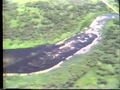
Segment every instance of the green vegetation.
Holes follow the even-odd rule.
[[[15,2],[16,0],[12,0],[12,2],[4,0],[3,21],[4,22],[3,29],[4,48],[6,49],[17,48],[22,48],[33,47],[37,45],[46,44],[44,43],[49,43],[53,44],[67,37],[69,37],[78,32],[83,28],[89,26],[89,25],[94,18],[99,14],[112,12],[113,13],[104,3],[100,2],[93,2],[96,0],[85,0],[81,4],[81,0],[77,0],[74,2],[75,0],[36,0],[29,2],[31,0],[18,0],[20,2]],[[61,67],[50,72],[43,74],[27,76],[20,76],[18,75],[14,76],[10,76],[4,77],[4,88],[13,88],[26,89],[24,88],[33,89],[88,89],[106,89],[104,88],[111,89],[120,89],[120,75],[119,77],[120,72],[119,69],[120,47],[119,42],[120,44],[119,32],[120,34],[119,27],[119,23],[118,19],[113,19],[106,23],[105,27],[104,27],[102,32],[103,32],[102,40],[89,52],[84,55],[77,55],[72,58],[69,60],[64,62]],[[32,56],[33,56],[37,53],[32,52]]]
[[[112,10],[108,9],[105,4],[99,1],[98,1],[94,3],[93,4],[94,0],[89,0],[81,1],[75,0],[77,1],[67,0],[61,0],[63,1],[57,0],[30,0],[32,1],[24,0],[11,0],[13,1],[8,0],[4,0],[3,7],[3,19],[4,17],[3,24],[4,22],[3,29],[3,48],[6,49],[26,48],[30,47],[34,47],[40,45],[49,43],[50,44],[54,44],[71,36],[76,33],[80,32],[83,28],[89,26],[89,25],[94,18],[98,16],[97,15],[108,13]]]
[[[4,84],[5,88],[21,88],[42,89],[66,89],[64,88],[71,89],[114,89],[120,89],[119,83],[120,84],[119,60],[120,56],[119,55],[120,49],[119,51],[120,45],[119,46],[120,41],[119,34],[120,33],[119,28],[119,20],[117,19],[113,19],[106,23],[105,27],[103,29],[103,34],[102,39],[98,45],[94,46],[94,47],[91,51],[84,55],[77,55],[72,58],[69,60],[64,62],[61,67],[50,72],[43,74],[27,76],[8,76],[5,78],[4,79]]]
[[[118,1],[120,0],[104,0],[107,1],[112,7],[113,8],[119,13],[119,6]],[[108,8],[110,8],[109,6]],[[114,12],[114,11],[113,10],[113,12]]]

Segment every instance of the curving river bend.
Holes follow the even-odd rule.
[[[106,15],[98,16],[85,31],[73,36],[70,38],[64,41],[64,43],[59,45],[49,45],[39,46],[34,48],[20,49],[3,50],[3,59],[4,67],[3,65],[4,73],[30,73],[45,70],[50,68],[56,65],[62,61],[63,61],[70,58],[71,57],[76,54],[81,54],[81,52],[86,52],[85,51],[87,46],[91,45],[93,46],[95,42],[96,41],[100,40],[101,37],[100,32],[101,31],[103,26],[107,20],[114,18],[118,18],[120,16],[117,14],[104,14]],[[81,50],[84,48],[84,50],[82,51]]]

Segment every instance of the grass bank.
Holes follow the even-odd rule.
[[[80,33],[84,28],[89,27],[93,20],[98,16],[100,16],[104,14],[109,14],[107,12],[103,11],[102,12],[92,13],[88,13],[83,19],[83,21],[82,19],[80,23],[79,21],[79,24],[77,28],[75,28],[77,29],[72,32],[70,32],[63,34],[59,39],[55,39],[52,43],[51,41],[51,44],[54,44],[59,42],[65,39],[65,38],[69,38],[75,34]]]

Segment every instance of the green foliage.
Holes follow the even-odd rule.
[[[89,26],[89,25],[94,18],[98,15],[109,12],[108,11],[108,10],[104,4],[99,2],[95,3],[85,1],[82,3],[79,1],[74,2],[67,0],[63,0],[62,2],[58,0],[44,0],[46,1],[41,0],[29,1],[24,0],[18,1],[20,0],[14,1],[8,1],[4,6],[3,14],[4,18],[4,33],[3,42],[7,42],[7,38],[11,40],[11,44],[7,45],[4,45],[3,43],[4,49],[9,49],[24,48],[33,47],[44,44],[48,43],[50,44],[54,44],[79,32],[85,27]],[[102,6],[97,8],[94,6],[99,6],[97,5]],[[15,42],[15,40],[19,40],[19,42]],[[75,3],[78,2],[80,3],[80,4]]]

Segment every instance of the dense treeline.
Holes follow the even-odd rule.
[[[95,46],[91,52],[89,52],[85,55],[79,55],[72,58],[69,61],[65,61],[61,68],[57,69],[45,74],[40,75],[36,75],[24,77],[16,76],[7,77],[6,80],[6,87],[25,88],[29,88],[56,89],[61,89],[65,88],[70,89],[88,89],[92,88],[94,89],[98,88],[101,89],[105,88],[107,89],[111,88],[112,89],[116,89],[120,88],[120,80],[119,73],[120,75],[119,69],[120,69],[119,65],[119,61],[120,55],[119,57],[120,48],[120,44],[119,46],[120,41],[119,34],[120,33],[119,28],[119,21],[118,19],[115,19],[108,21],[102,31],[103,32],[101,41],[100,41],[98,45]],[[16,83],[17,81],[17,84],[13,84]],[[28,82],[29,79],[29,84]]]
[[[96,3],[92,3],[92,1],[90,0],[81,1],[77,0],[76,1],[70,0],[62,0],[65,2],[63,3],[62,4],[60,0],[49,0],[49,2],[43,1],[31,2],[27,2],[27,3],[23,5],[19,5],[18,3],[15,3],[5,0],[3,4],[3,15],[4,19],[3,34],[4,44],[4,48],[8,49],[13,48],[22,48],[31,47],[47,43],[51,43],[52,44],[57,42],[74,34],[75,33],[80,32],[82,26],[82,22],[87,21],[87,15],[90,13],[96,14],[96,13],[104,11],[107,13],[108,12],[110,12],[106,5],[100,1]],[[88,23],[84,23],[85,26]]]

